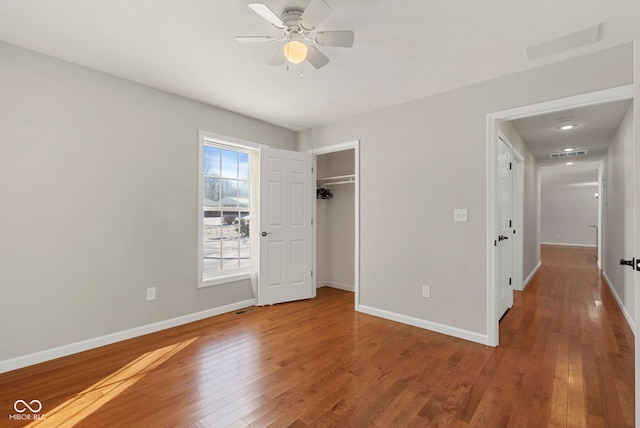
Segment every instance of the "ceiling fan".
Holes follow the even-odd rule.
[[[306,9],[292,8],[286,8],[279,16],[263,3],[249,3],[248,6],[255,12],[278,29],[282,30],[283,37],[261,36],[237,36],[236,41],[243,43],[266,42],[286,42],[283,49],[279,50],[269,63],[272,67],[287,63],[297,64],[307,59],[317,70],[329,63],[330,59],[315,46],[346,47],[352,47],[354,40],[354,31],[316,31],[317,26],[331,14],[332,8],[323,0],[311,0]]]

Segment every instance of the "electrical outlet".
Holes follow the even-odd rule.
[[[423,287],[422,285],[422,297],[426,298],[430,298],[431,296],[431,287],[429,286],[424,285]]]
[[[149,287],[151,288],[147,288],[147,301],[155,300],[156,298],[156,287]]]

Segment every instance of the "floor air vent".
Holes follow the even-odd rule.
[[[563,152],[552,153],[548,156],[550,156],[550,158],[563,158],[572,157],[583,156],[587,154],[587,150],[575,150],[577,151]]]

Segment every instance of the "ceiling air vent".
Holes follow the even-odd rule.
[[[550,158],[568,158],[572,157],[583,156],[587,154],[587,150],[574,150],[576,151],[564,152],[550,153]]]

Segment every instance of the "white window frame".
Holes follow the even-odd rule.
[[[204,147],[209,144],[226,146],[231,148],[235,148],[241,151],[255,151],[268,146],[223,135],[200,130],[199,134],[198,143],[198,209],[197,272],[198,281],[196,286],[200,288],[233,282],[237,281],[250,279],[251,275],[251,267],[242,268],[237,270],[225,272],[221,272],[208,279],[204,279],[204,250],[203,246],[204,238],[204,220],[203,216],[204,208],[203,200],[204,154]],[[258,218],[259,211],[257,206],[251,206],[249,209],[255,222]],[[251,257],[252,263],[255,259],[254,254],[260,249],[251,247]],[[258,171],[256,164],[251,166],[250,174],[256,174]],[[257,189],[250,188],[250,192],[255,192]]]

